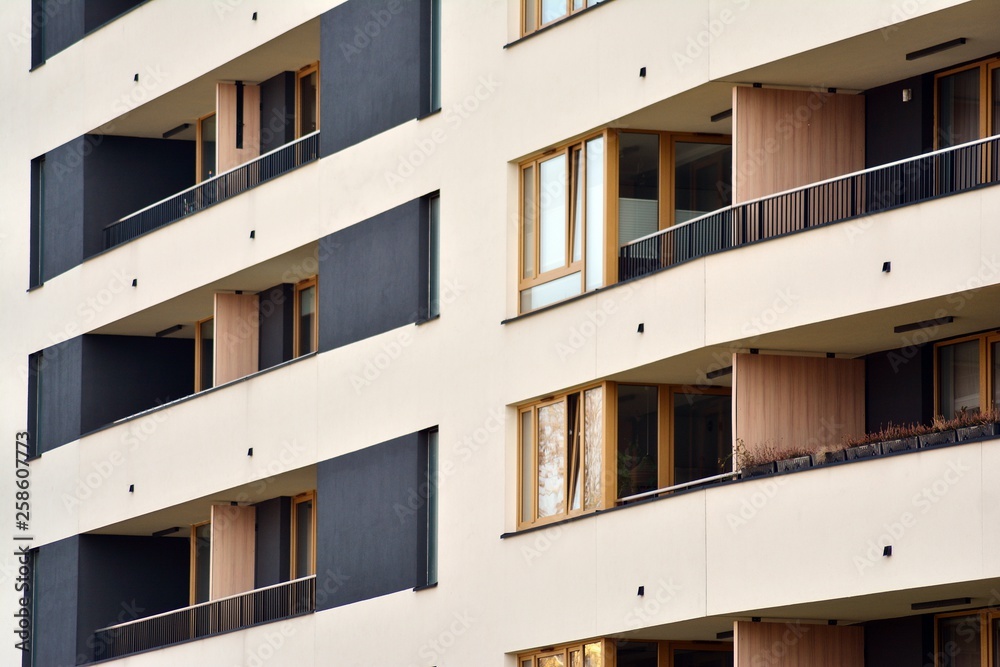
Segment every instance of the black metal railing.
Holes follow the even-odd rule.
[[[95,632],[93,639],[94,661],[110,659],[284,619],[314,612],[316,599],[315,574],[307,577],[188,607],[100,629]]]
[[[230,170],[213,177],[106,226],[103,231],[103,248],[107,249],[129,241],[139,236],[237,195],[317,159],[319,155],[319,130],[269,152]]]
[[[904,206],[1000,183],[1000,135],[862,171],[721,209],[633,241],[621,247],[619,255],[619,282],[632,279],[702,256],[820,226],[873,214]]]

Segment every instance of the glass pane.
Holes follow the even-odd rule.
[[[439,481],[438,472],[438,430],[428,432],[428,449],[427,472],[428,481],[427,514],[427,585],[437,583],[438,545],[438,485]]]
[[[573,3],[573,7],[574,11],[577,10],[584,8],[586,5],[586,0],[574,0]]]
[[[654,134],[643,134],[622,132],[619,139],[619,246],[658,230],[659,162],[659,136]]]
[[[200,348],[201,355],[200,358],[200,389],[204,390],[212,387],[214,378],[214,319],[209,319],[199,324]]]
[[[521,667],[532,667],[532,661],[530,658],[521,661]]]
[[[309,500],[295,503],[295,533],[296,537],[295,548],[295,578],[301,577],[313,574],[312,561],[312,526],[313,500]]]
[[[318,130],[317,97],[318,72],[314,71],[299,78],[299,117],[298,128],[299,136],[304,136]]]
[[[537,512],[539,519],[563,513],[565,505],[566,481],[565,477],[566,463],[566,401],[561,402],[538,409],[537,460]]]
[[[716,475],[731,469],[732,436],[731,431],[731,396],[676,393],[674,397],[674,473],[673,484],[679,484]]]
[[[602,642],[597,642],[595,643],[584,645],[584,667],[603,667],[603,659]]]
[[[991,79],[991,135],[996,135],[1000,134],[1000,67],[992,70]]]
[[[979,342],[975,340],[939,347],[939,400],[938,413],[946,419],[954,417],[962,409],[974,412],[979,410]]]
[[[584,193],[581,181],[583,177],[581,161],[582,153],[581,149],[572,149],[572,204],[573,210],[571,218],[572,224],[572,263],[582,260],[583,224],[583,217],[584,213],[583,204]]]
[[[534,276],[535,258],[535,201],[534,166],[523,169],[522,174],[522,258],[523,269],[522,277],[529,278]]]
[[[938,130],[939,148],[944,148],[979,139],[980,90],[979,86],[980,68],[974,68],[938,79]]]
[[[731,204],[731,180],[732,153],[730,145],[720,144],[685,142],[675,142],[674,182],[675,186],[675,210],[674,225],[727,206]]]
[[[617,426],[618,468],[617,473],[619,498],[658,489],[658,391],[656,386],[618,385],[618,422]]]
[[[585,267],[586,283],[585,289],[589,291],[603,285],[604,258],[604,142],[603,137],[587,141],[586,146],[586,261]]]
[[[521,522],[529,522],[533,520],[532,511],[533,483],[533,462],[534,442],[532,424],[532,410],[527,410],[521,414]]]
[[[536,0],[524,0],[524,27],[525,33],[534,31],[537,28],[535,19],[536,13]]]
[[[567,12],[567,4],[566,0],[542,0],[542,24],[544,24],[565,16]]]
[[[433,112],[441,108],[441,0],[432,0],[431,7],[431,68],[430,107],[429,111]]]
[[[298,354],[300,355],[315,351],[314,326],[316,303],[316,286],[310,286],[298,291],[299,305],[298,338]]]
[[[602,499],[603,455],[603,431],[604,427],[603,416],[603,388],[595,388],[585,392],[584,397],[585,482],[584,510],[599,509]]]
[[[1000,410],[1000,343],[991,343],[992,373],[991,378],[993,389],[993,410]]]
[[[658,661],[658,644],[650,642],[638,642],[619,640],[616,646],[616,661],[617,667],[657,667]]]
[[[539,273],[561,268],[566,265],[566,154],[540,163],[540,248]]]
[[[440,198],[436,196],[429,200],[429,257],[428,316],[433,317],[440,314],[440,299],[439,295],[440,277],[440,242],[439,238]]]
[[[979,615],[968,615],[966,616],[947,617],[938,619],[939,647],[938,653],[939,659],[938,667],[981,667],[981,642]]]
[[[204,180],[210,178],[215,174],[216,144],[216,117],[214,114],[209,117],[201,120],[201,153],[200,180]]]
[[[569,652],[569,663],[570,667],[583,667],[582,653],[580,649],[574,649]]]
[[[712,651],[680,649],[673,650],[673,667],[732,667],[734,663],[733,657],[733,653],[728,651]]]
[[[993,667],[1000,667],[1000,618],[992,620],[992,641]]]
[[[210,596],[209,588],[210,578],[210,556],[211,534],[211,524],[204,524],[195,528],[195,604],[208,601]]]
[[[571,500],[570,509],[575,510],[581,507],[582,498],[581,479],[582,465],[581,438],[579,414],[580,394],[573,394],[567,397],[568,461],[569,492]]]
[[[581,275],[579,271],[568,275],[528,289],[521,291],[521,312],[527,312],[580,294],[581,282]]]

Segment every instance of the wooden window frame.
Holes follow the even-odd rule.
[[[194,325],[195,329],[194,334],[195,369],[194,386],[195,393],[203,391],[210,388],[201,386],[202,366],[204,362],[204,349],[205,341],[201,334],[201,328],[204,323],[214,320],[214,315],[209,317],[196,321]],[[214,367],[212,372],[214,388]],[[213,367],[214,365],[214,351],[213,353]],[[213,345],[214,343],[214,334],[213,336]]]
[[[603,667],[613,667],[615,663],[615,645],[612,639],[600,638],[595,638],[590,640],[567,643],[555,646],[551,646],[523,653],[517,655],[516,667],[523,667],[526,661],[530,661],[530,667],[537,667],[540,660],[562,655],[565,667],[570,667],[571,664],[569,658],[571,652],[578,649],[581,653],[581,664],[582,666],[585,647],[597,643],[601,644],[602,663]]]
[[[580,641],[542,648],[517,654],[516,667],[524,667],[525,663],[530,661],[530,667],[537,667],[539,659],[562,655],[566,667],[570,667],[569,655],[572,650],[584,651],[584,647],[597,643],[602,643],[602,667],[612,667],[616,666],[617,646],[615,640],[608,638],[595,638],[584,641]],[[710,651],[724,653],[734,653],[734,646],[732,642],[650,640],[635,639],[644,643],[655,644],[657,648],[657,659],[658,667],[674,667],[673,654],[675,650]]]
[[[294,290],[293,323],[293,358],[319,350],[319,299],[318,276],[312,276],[296,284]],[[312,333],[315,350],[309,350],[304,352],[300,350],[300,328],[301,324],[300,309],[300,293],[310,287],[315,287],[315,294],[314,313],[312,325]]]
[[[1000,330],[983,333],[964,336],[936,342],[933,348],[933,369],[934,381],[933,408],[935,418],[944,416],[939,414],[940,402],[940,371],[939,350],[944,347],[972,341],[979,341],[979,412],[995,408],[992,400],[994,387],[998,379],[993,377],[991,372],[994,359],[991,353],[992,344],[1000,342]]]
[[[203,123],[208,119],[216,116],[216,111],[213,111],[197,118],[196,123],[196,178],[195,182],[198,183],[208,179],[202,177],[202,170],[204,153],[203,142]],[[218,155],[216,151],[215,159],[216,163],[216,167],[214,176],[218,174]]]
[[[316,101],[315,105],[316,121],[316,131],[320,130],[320,110],[321,86],[320,61],[316,61],[303,67],[296,72],[295,87],[295,117],[294,126],[296,139],[306,135],[302,134],[300,124],[302,110],[301,93],[301,80],[314,72],[316,75]]]
[[[682,394],[733,396],[731,387],[698,387],[652,383],[602,381],[578,386],[517,407],[516,518],[517,530],[550,524],[615,506],[618,501],[618,387],[623,386],[652,386],[657,388],[657,451],[658,459],[657,478],[658,488],[670,487],[674,482],[674,419],[673,408],[675,395]],[[538,471],[537,454],[538,409],[565,401],[569,395],[579,395],[582,404],[584,392],[597,388],[603,388],[602,478],[601,499],[596,509],[570,509],[571,493],[567,485],[564,512],[547,517],[538,518],[536,485]],[[532,443],[531,480],[524,480],[524,414],[531,412]],[[530,519],[525,520],[523,502],[526,482],[532,485]],[[585,468],[581,468],[581,483],[585,483]],[[567,470],[566,474],[567,484],[570,476]]]
[[[991,128],[991,78],[992,72],[1000,67],[1000,58],[994,57],[963,65],[939,72],[934,75],[934,108],[933,112],[934,132],[934,149],[938,150],[940,146],[940,120],[939,116],[940,100],[940,80],[949,76],[973,69],[980,69],[979,89],[980,93],[979,108],[979,140],[1000,132],[1000,128]]]
[[[191,605],[199,604],[196,599],[197,593],[197,529],[206,525],[211,525],[211,520],[207,520],[190,525],[190,565],[189,588],[189,600]],[[211,582],[209,582],[209,590],[211,590]],[[211,555],[208,560],[211,562]]]
[[[993,655],[1000,650],[1000,646],[993,646],[991,641],[993,621],[1000,619],[1000,611],[988,609],[975,609],[943,613],[934,615],[934,667],[942,667],[940,660],[943,648],[940,644],[940,619],[967,616],[977,616],[979,621],[981,661],[981,667],[990,667],[995,664]]]
[[[572,16],[599,4],[605,0],[584,0],[584,6],[579,8],[573,9],[574,0],[565,0],[566,8],[566,12],[558,17],[544,24],[541,22],[542,14],[542,6],[543,0],[534,0],[535,4],[534,28],[528,29],[526,0],[519,0],[520,8],[520,15],[521,19],[520,24],[522,37],[533,33],[544,28],[555,24],[567,19]]]
[[[291,505],[290,564],[290,579],[295,579],[316,574],[316,547],[317,525],[317,512],[316,491],[314,490],[293,496]],[[298,573],[296,569],[298,532],[296,517],[297,506],[302,503],[312,501],[311,527],[310,525],[311,537],[310,572],[306,574]]]

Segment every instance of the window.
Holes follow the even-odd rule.
[[[722,135],[710,136],[653,131],[610,131],[548,152],[519,165],[519,311],[524,313],[618,281],[618,247],[642,237],[731,205],[731,137]],[[617,164],[608,159],[617,156]]]
[[[212,112],[198,119],[196,129],[196,183],[212,178],[217,173],[216,166],[216,145],[217,123],[216,113]]]
[[[317,62],[303,68],[297,73],[296,82],[296,139],[316,131],[320,128],[319,93],[319,63]]]
[[[430,60],[430,95],[428,113],[432,113],[441,109],[441,0],[431,0],[430,5],[431,22],[430,31],[430,47],[431,51]]]
[[[315,574],[316,555],[315,551],[316,539],[316,531],[315,492],[308,492],[294,497],[292,502],[291,565],[291,578],[295,579]]]
[[[427,455],[426,459],[427,495],[426,538],[426,586],[432,586],[438,584],[438,485],[439,481],[438,472],[438,430],[434,428],[426,432],[426,439]]]
[[[43,271],[43,246],[45,182],[45,155],[31,160],[30,189],[30,249],[29,272],[29,287],[38,287],[44,282]]]
[[[985,609],[976,611],[966,611],[935,615],[935,667],[993,667],[1000,662],[1000,611]]]
[[[936,121],[935,148],[942,149],[994,135],[1000,134],[1000,59],[996,58],[939,73],[935,78]]]
[[[44,364],[43,351],[30,354],[28,360],[28,406],[27,425],[29,437],[28,442],[28,458],[38,455],[40,450],[39,446],[41,434],[40,427],[42,422],[39,418],[39,412],[41,407],[42,371]]]
[[[610,640],[598,640],[588,643],[575,644],[533,653],[518,655],[518,667],[602,667],[613,664],[612,657],[613,646]]]
[[[191,568],[190,601],[192,605],[209,601],[210,597],[211,545],[211,521],[191,525]]]
[[[440,231],[440,198],[438,194],[429,195],[427,200],[428,222],[428,294],[427,319],[433,318],[440,315],[440,269],[439,265]]]
[[[526,35],[579,11],[599,4],[602,0],[522,0],[522,34]]]
[[[667,385],[638,385],[604,382],[546,398],[519,408],[519,456],[518,528],[537,525],[613,506],[615,501],[673,485],[707,478],[729,471],[732,448],[731,401],[730,388],[697,390]]]
[[[605,638],[548,648],[518,655],[517,667],[603,667],[608,664],[620,667],[733,667],[733,643],[715,642],[704,642],[614,640]]]
[[[1000,409],[1000,385],[997,381],[1000,376],[1000,334],[984,334],[935,344],[935,414],[948,420],[962,411],[975,412],[985,409]]]
[[[214,387],[214,318],[210,317],[195,323],[195,393]]]
[[[318,339],[318,283],[315,276],[297,284],[295,290],[294,322],[295,326],[293,352],[294,358],[316,351]]]

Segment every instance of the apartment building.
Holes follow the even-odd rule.
[[[1,559],[3,612],[12,624],[0,663],[42,667],[88,664],[440,667],[1000,666],[1000,431],[991,416],[1000,403],[1000,187],[1000,4],[994,0],[294,0],[20,0],[0,4],[3,51],[0,267],[4,301],[0,420],[15,455],[3,466],[10,554]],[[888,425],[935,424],[934,433],[887,431]]]

